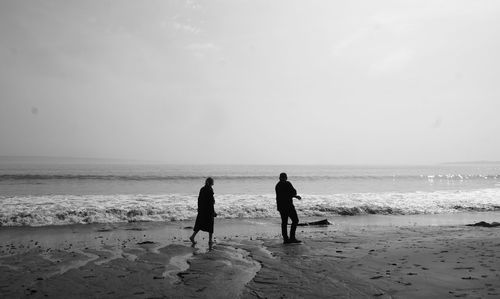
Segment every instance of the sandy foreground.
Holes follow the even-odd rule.
[[[279,223],[277,219],[265,220],[217,220],[216,225],[216,244],[211,252],[207,247],[207,234],[200,232],[196,246],[192,247],[188,239],[192,223],[141,223],[32,228],[0,228],[0,298],[300,298],[451,298],[455,297],[478,298],[500,298],[500,228],[469,227],[463,224],[481,221],[499,221],[500,213],[477,213],[464,216],[398,217],[371,216],[330,219],[335,224],[325,227],[299,227],[298,232],[304,243],[297,245],[283,245],[279,236]]]

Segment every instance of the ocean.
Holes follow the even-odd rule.
[[[500,163],[479,163],[443,164],[424,166],[347,166],[301,165],[177,165],[125,163],[100,161],[75,161],[0,159],[0,226],[39,226],[73,224],[151,221],[168,222],[195,219],[198,193],[206,177],[211,176],[215,181],[214,188],[218,217],[230,219],[238,218],[251,219],[278,217],[275,201],[274,188],[280,172],[287,172],[289,179],[302,197],[300,201],[294,200],[299,217],[315,217],[319,218],[371,214],[392,215],[441,214],[469,211],[487,212],[500,210]]]

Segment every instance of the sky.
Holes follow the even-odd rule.
[[[143,160],[183,164],[423,164],[458,161],[500,160],[500,8],[500,1],[439,0],[433,1],[299,1],[291,0],[135,1],[1,0],[0,5],[0,155],[105,158]]]

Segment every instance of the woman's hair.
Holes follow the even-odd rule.
[[[207,186],[211,186],[209,185],[213,184],[214,180],[212,179],[214,178],[208,177],[205,182],[206,187]]]
[[[285,181],[287,180],[287,174],[283,172],[284,173],[280,173],[279,179]]]

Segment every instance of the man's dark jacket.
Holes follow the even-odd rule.
[[[278,182],[275,188],[276,193],[276,197],[277,207],[278,211],[284,211],[294,207],[293,204],[293,197],[297,195],[297,191],[295,189],[289,181],[281,181],[279,182]]]

